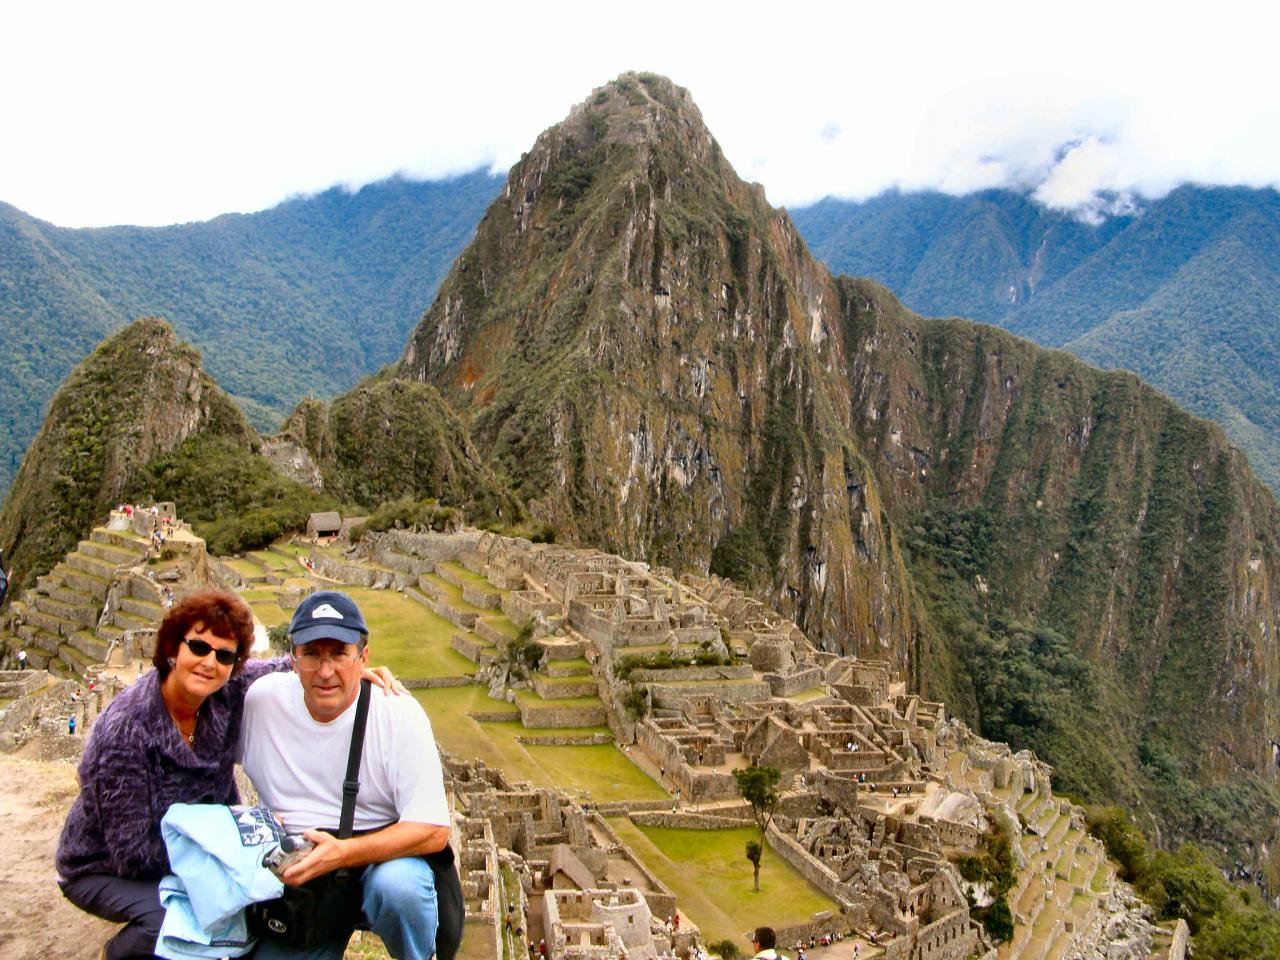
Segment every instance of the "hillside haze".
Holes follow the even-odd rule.
[[[1274,637],[1280,520],[1274,500],[1218,428],[1188,415],[1128,373],[1105,373],[992,328],[918,318],[875,283],[832,277],[809,253],[789,218],[733,173],[686,92],[653,75],[628,75],[601,89],[540,139],[516,167],[404,351],[398,375],[432,383],[469,423],[474,443],[539,516],[579,540],[682,568],[708,568],[748,583],[830,649],[888,657],[917,682],[1003,737],[1035,747],[1057,764],[1065,785],[1084,796],[1116,797],[1147,809],[1169,835],[1207,835],[1258,852],[1264,828],[1254,818],[1278,811],[1268,734],[1280,724],[1280,657]],[[1249,814],[1238,818],[1203,791],[1209,784],[1241,781]]]
[[[1124,368],[1138,373],[1193,412],[1220,423],[1273,490],[1280,489],[1280,272],[1280,196],[1272,189],[1184,186],[1164,198],[1092,224],[1040,206],[1024,195],[999,189],[966,196],[888,193],[862,203],[827,200],[793,213],[811,248],[835,270],[871,277],[885,283],[911,308],[927,315],[962,316],[1000,325],[1049,347],[1060,347],[1104,368]]]
[[[421,183],[392,179],[352,193],[338,189],[289,201],[267,211],[169,227],[58,228],[0,203],[0,326],[6,334],[0,354],[0,405],[8,429],[0,433],[0,493],[6,490],[58,384],[106,336],[143,315],[162,316],[207,356],[210,370],[258,428],[273,428],[303,396],[333,396],[393,359],[501,181],[481,172],[447,181]]]

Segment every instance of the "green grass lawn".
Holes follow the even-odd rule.
[[[493,611],[472,605],[463,599],[461,588],[433,574],[423,574],[421,579],[431,583],[439,588],[441,596],[445,597],[450,606],[460,611],[474,613],[481,615],[494,615]]]
[[[538,786],[556,786],[572,791],[589,791],[592,800],[663,799],[668,795],[612,744],[593,746],[546,746],[521,744],[518,736],[561,736],[608,732],[604,727],[545,730],[527,729],[520,724],[518,712],[509,704],[489,699],[485,689],[478,685],[412,691],[428,712],[438,742],[447,751],[459,757],[481,759],[488,765],[501,769],[514,781],[527,780]],[[510,721],[479,723],[467,715],[471,713],[508,712]]]
[[[400,592],[351,587],[345,591],[354,598],[364,615],[370,631],[370,651],[371,663],[388,666],[399,678],[423,678],[471,675],[476,666],[451,647],[450,638],[459,630],[456,626]]]
[[[564,660],[543,659],[541,670],[550,674],[553,668],[558,676],[574,676],[587,675],[591,673],[591,668],[586,658],[579,658]]]
[[[638,827],[625,817],[608,820],[617,834],[648,867],[676,894],[681,910],[701,928],[704,941],[716,941],[727,938],[741,944],[743,932],[762,924],[778,927],[806,921],[817,911],[838,909],[837,905],[817,890],[766,845],[761,862],[760,893],[753,890],[752,867],[744,855],[746,841],[760,839],[755,827],[720,830],[692,830],[652,827]]]
[[[598,696],[591,696],[568,698],[543,699],[531,690],[516,690],[516,696],[517,700],[531,707],[543,707],[552,706],[575,707],[599,705],[601,702]]]
[[[277,572],[288,573],[299,569],[297,561],[280,555],[271,551],[264,550],[260,551],[253,551],[248,555],[266,567]]]
[[[262,577],[266,575],[266,571],[260,566],[247,559],[239,558],[222,558],[224,562],[242,576],[248,579]]]
[[[249,600],[249,605],[253,613],[264,626],[268,628],[281,623],[288,623],[292,616],[291,612],[283,610],[274,599]]]
[[[490,593],[502,593],[503,591],[489,583],[484,576],[471,571],[458,562],[448,561],[437,566],[437,570],[442,566],[458,577],[464,583],[476,586]]]

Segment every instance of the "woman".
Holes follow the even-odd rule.
[[[170,609],[159,627],[153,661],[155,668],[114,699],[95,722],[79,767],[80,792],[68,816],[57,848],[56,863],[64,896],[83,910],[125,925],[105,946],[105,958],[152,958],[164,913],[158,898],[158,882],[170,870],[159,822],[172,803],[239,803],[233,772],[245,694],[252,681],[267,673],[291,669],[291,659],[248,660],[254,636],[253,617],[245,603],[233,594],[210,590],[188,596]],[[394,680],[381,668],[374,681],[389,689]]]

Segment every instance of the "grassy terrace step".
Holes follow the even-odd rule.
[[[87,554],[77,550],[67,555],[66,562],[70,567],[82,572],[108,581],[113,579],[117,566],[98,557]]]
[[[36,595],[34,602],[36,608],[43,613],[67,621],[87,626],[96,624],[99,612],[97,603],[84,604],[68,603],[49,595]]]
[[[68,605],[101,608],[102,600],[90,593],[60,579],[59,579],[49,583],[46,592],[52,598]],[[42,578],[50,581],[53,578]]]
[[[148,540],[135,534],[131,531],[119,530],[111,530],[104,527],[97,527],[91,532],[90,540],[97,542],[109,544],[139,553],[145,553],[149,547]]]
[[[115,567],[135,564],[141,560],[144,555],[140,552],[111,544],[92,540],[79,542],[76,550],[85,555],[96,557]]]
[[[247,556],[265,568],[281,573],[291,573],[299,569],[298,561],[270,550],[251,551]]]
[[[66,638],[66,642],[77,649],[95,663],[104,662],[110,644],[103,640],[92,631],[85,629],[77,632]]]
[[[105,576],[79,569],[64,562],[60,562],[50,573],[50,578],[58,578],[68,587],[87,594],[93,597],[97,603],[102,604],[112,580]]]
[[[150,622],[158,621],[163,618],[166,609],[162,604],[137,597],[127,596],[120,599],[119,609]]]
[[[541,670],[551,677],[575,677],[588,676],[592,673],[590,665],[584,657],[570,660],[560,660],[544,659]]]
[[[124,609],[117,609],[113,614],[112,619],[115,625],[126,630],[146,630],[155,628],[157,623],[153,619],[136,615]]]
[[[482,575],[472,572],[456,561],[446,561],[436,565],[435,572],[441,579],[454,584],[460,588],[468,586],[481,591],[495,595],[501,595],[504,591],[493,585]]]
[[[71,668],[76,674],[83,675],[88,668],[100,662],[89,657],[70,644],[64,644],[58,648],[59,658]]]
[[[517,638],[521,629],[509,618],[502,613],[476,617],[474,629],[478,634],[489,642],[497,644],[504,644]]]
[[[469,603],[462,597],[462,589],[458,585],[447,582],[436,574],[428,573],[419,574],[418,582],[420,589],[429,596],[448,603],[451,607],[462,612],[474,614],[478,616],[491,613],[487,610]]]
[[[82,624],[47,613],[37,608],[28,607],[24,615],[26,622],[51,635],[62,637],[66,636],[81,628]]]

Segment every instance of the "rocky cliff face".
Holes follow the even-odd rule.
[[[405,349],[398,376],[434,384],[469,424],[474,442],[540,515],[581,541],[683,568],[714,569],[754,586],[828,649],[888,657],[925,688],[981,711],[959,625],[981,634],[997,619],[1066,639],[1095,669],[1079,709],[1088,733],[1059,728],[1060,762],[1103,795],[1156,806],[1161,770],[1205,784],[1246,773],[1273,802],[1276,773],[1268,739],[1280,731],[1280,646],[1276,641],[1280,522],[1275,503],[1216,428],[1190,417],[1128,374],[1105,374],[986,326],[917,318],[874,283],[832,277],[810,257],[789,219],[732,172],[686,91],[652,75],[627,75],[595,92],[521,159]],[[953,517],[981,532],[949,545]]]
[[[20,583],[25,583],[68,551],[119,498],[137,471],[155,456],[167,452],[198,433],[228,436],[249,448],[256,438],[241,413],[203,371],[198,351],[179,340],[166,321],[144,317],[106,340],[71,373],[55,395],[43,425],[28,451],[0,515],[0,541]]]

